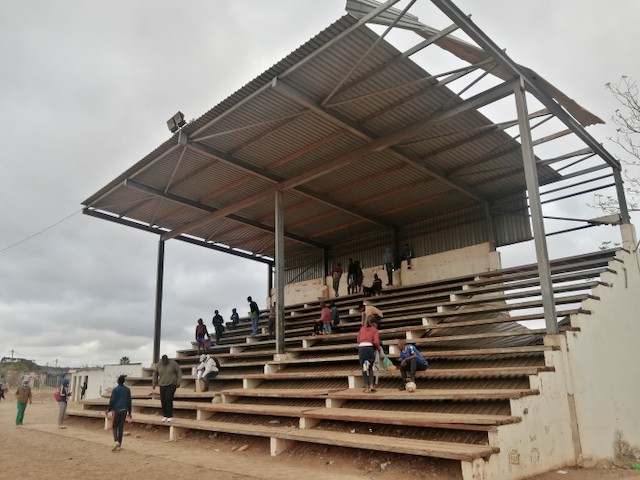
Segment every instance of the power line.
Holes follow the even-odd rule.
[[[0,254],[23,243],[51,229],[64,222],[82,211],[81,209],[76,211],[69,215],[63,218],[57,222],[25,238],[0,250]]]

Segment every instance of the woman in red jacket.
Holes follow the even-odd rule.
[[[364,381],[364,393],[373,393],[372,385],[374,381],[373,366],[375,359],[375,353],[380,347],[379,336],[377,326],[378,320],[376,315],[372,315],[366,319],[366,323],[360,329],[357,337],[359,357],[361,367]]]

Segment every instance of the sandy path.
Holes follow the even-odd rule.
[[[275,458],[270,456],[265,441],[252,439],[247,440],[248,450],[241,452],[230,451],[246,441],[213,436],[198,433],[177,442],[168,442],[166,430],[147,429],[143,426],[125,427],[132,433],[123,440],[123,450],[115,453],[110,450],[113,444],[111,431],[105,431],[98,420],[71,418],[66,421],[67,429],[61,430],[56,427],[57,406],[49,394],[37,394],[33,404],[27,407],[24,426],[15,426],[16,401],[10,400],[0,402],[0,426],[3,441],[0,450],[0,479],[53,479],[63,476],[68,480],[98,480],[154,478],[160,477],[176,479],[215,478],[219,480],[253,479],[266,480],[276,479],[287,480],[360,480],[364,479],[387,480],[402,478],[426,478],[438,480],[455,478],[454,472],[410,457],[399,458],[332,448],[302,446]],[[537,480],[640,480],[640,472],[627,470],[609,466],[587,470],[569,469],[565,475],[553,472],[533,478]],[[380,470],[380,462],[388,462],[388,468]]]

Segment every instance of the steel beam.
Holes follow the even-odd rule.
[[[283,201],[284,192],[279,190],[275,192],[275,264],[276,306],[275,310],[276,316],[276,351],[279,355],[285,353],[285,344],[284,297],[285,273],[284,219]]]
[[[276,92],[302,106],[310,110],[332,123],[342,128],[346,129],[359,138],[366,140],[370,142],[378,140],[377,136],[360,125],[355,124],[338,113],[330,110],[323,106],[307,95],[281,80],[275,79],[272,84]],[[401,152],[393,147],[389,149],[402,161],[420,170],[424,173],[435,178],[479,202],[485,203],[486,201],[482,196],[468,187],[460,184],[450,179],[433,167],[429,167],[425,165],[419,160]]]
[[[163,290],[164,266],[164,260],[165,242],[160,239],[158,243],[157,273],[156,286],[155,310],[154,325],[153,363],[157,363],[160,358],[160,348],[161,336],[162,314]]]
[[[605,162],[613,169],[622,223],[629,223],[630,219],[624,189],[621,173],[621,164],[602,145],[593,138],[575,118],[571,115],[553,98],[536,83],[527,70],[516,63],[496,44],[466,15],[450,0],[430,0],[466,33],[479,46],[498,63],[519,78],[524,84],[524,88],[533,95],[570,129]]]
[[[202,240],[189,236],[181,235],[173,238],[177,240],[224,253],[229,254],[246,259],[269,265],[273,265],[273,261],[267,257],[253,255],[242,252],[236,251],[229,247],[227,248]],[[122,225],[142,231],[159,235],[168,232],[165,229],[144,224],[99,211],[94,209],[84,208],[83,214]]]
[[[514,89],[519,125],[525,176],[535,243],[544,314],[547,334],[558,334],[558,329],[552,281],[548,254],[540,195],[536,164],[528,115],[524,84],[522,82],[519,87]]]
[[[215,220],[256,204],[270,197],[278,190],[292,189],[357,161],[369,154],[386,149],[416,135],[433,124],[439,123],[472,109],[477,109],[510,95],[513,93],[513,82],[505,82],[487,91],[470,98],[448,108],[439,111],[426,118],[399,130],[387,136],[379,138],[362,147],[323,163],[303,173],[285,180],[276,185],[203,217],[197,220],[181,226],[163,235],[163,239],[167,240],[211,222]]]
[[[208,205],[155,188],[128,178],[125,182],[125,186],[149,193],[155,196],[166,199],[179,204],[188,206],[208,213],[212,213],[219,210]],[[226,217],[236,222],[270,233],[274,233],[274,227],[249,219],[237,215],[231,214]],[[285,237],[300,243],[322,249],[327,247],[324,244],[290,233],[285,232]]]

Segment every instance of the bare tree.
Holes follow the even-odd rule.
[[[640,165],[640,101],[638,97],[638,86],[636,81],[626,76],[622,76],[616,83],[607,83],[605,86],[618,102],[619,106],[615,111],[611,119],[616,128],[616,136],[607,138],[622,148],[626,155],[617,158],[622,163],[625,189],[629,210],[637,210],[640,202],[640,178],[638,174]],[[595,195],[593,206],[607,213],[619,212],[617,198],[606,195]]]
[[[119,360],[120,365],[126,365],[130,364],[130,360],[128,356],[123,356],[122,358],[121,356],[120,362]]]

